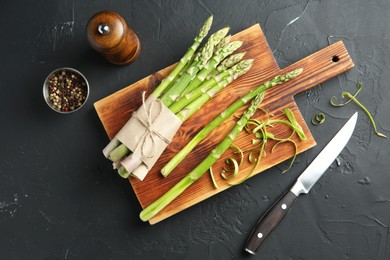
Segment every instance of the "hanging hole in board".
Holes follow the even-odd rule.
[[[339,56],[336,55],[332,57],[332,61],[334,62],[338,62],[340,60]]]

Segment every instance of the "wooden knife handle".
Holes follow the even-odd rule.
[[[282,195],[278,201],[274,204],[272,208],[266,212],[258,222],[248,239],[244,250],[252,254],[256,253],[260,246],[266,238],[278,224],[283,218],[291,209],[293,205],[297,198],[297,196],[289,190],[289,191]]]

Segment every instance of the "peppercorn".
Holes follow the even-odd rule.
[[[52,76],[49,80],[49,84],[48,88],[49,94],[49,101],[53,104],[54,108],[60,111],[65,112],[69,112],[77,109],[83,104],[86,99],[87,94],[87,90],[86,83],[82,76],[76,73],[67,71],[59,71]]]

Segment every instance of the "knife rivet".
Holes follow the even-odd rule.
[[[258,238],[262,238],[263,236],[263,234],[262,233],[258,233],[257,236]]]
[[[287,205],[286,204],[282,204],[281,207],[283,210],[287,208]]]

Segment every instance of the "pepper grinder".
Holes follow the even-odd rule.
[[[110,11],[104,11],[97,13],[91,17],[87,25],[87,37],[89,42],[93,49],[100,53],[110,62],[114,64],[121,65],[130,64],[138,58],[141,50],[141,44],[136,34],[127,25],[125,20],[117,13]]]

